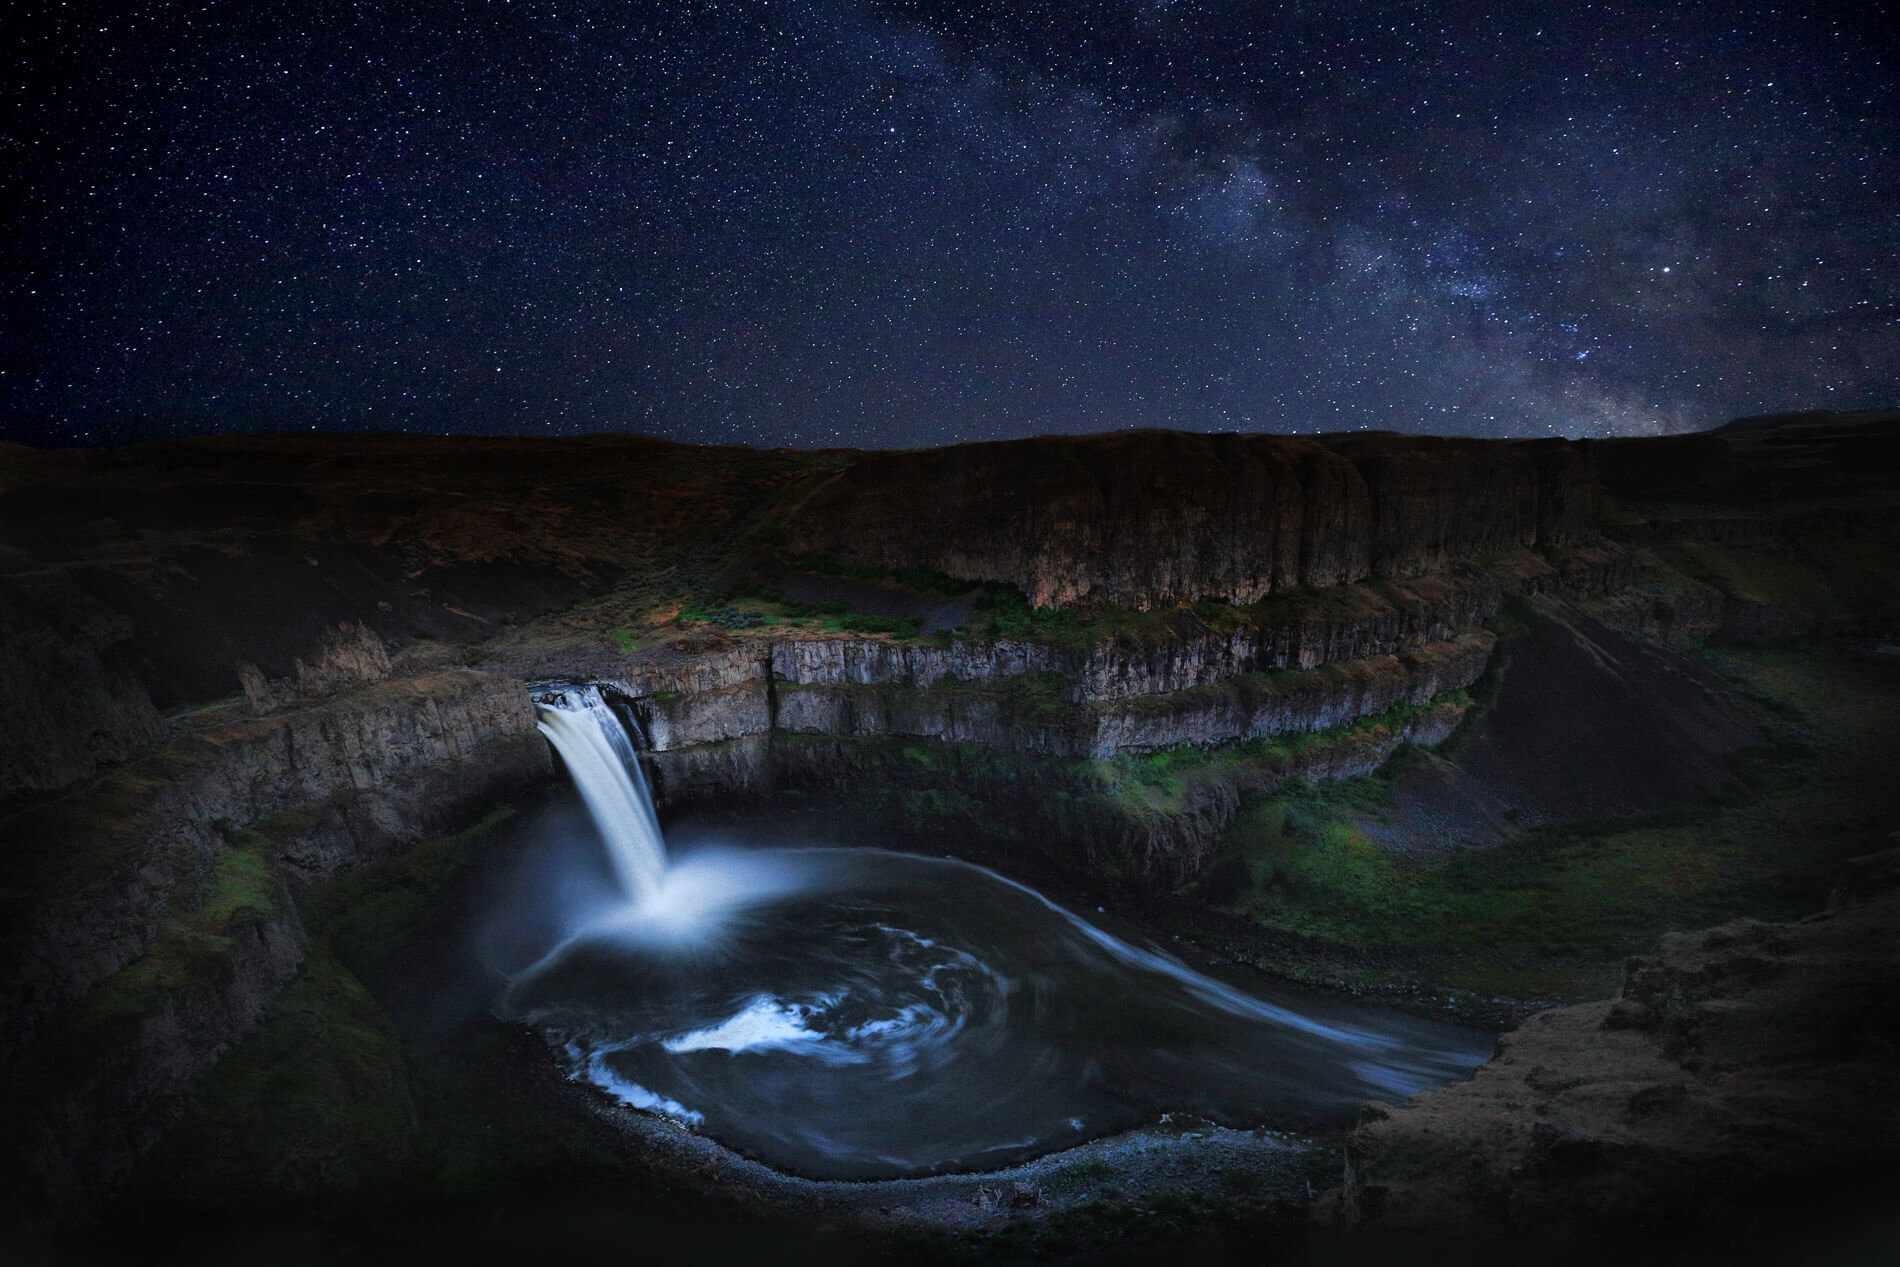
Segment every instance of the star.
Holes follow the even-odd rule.
[[[1371,427],[1484,435],[1603,435],[1705,427],[1739,414],[1813,406],[1873,409],[1899,397],[1900,327],[1865,315],[1892,309],[1900,97],[1871,16],[1739,10],[1717,24],[1623,0],[1563,14],[1498,4],[1267,10],[1235,4],[1009,6],[910,0],[722,5],[415,6],[389,22],[352,8],[292,0],[266,17],[133,7],[41,23],[25,37],[11,103],[26,198],[10,235],[9,336],[0,370],[0,436],[33,444],[94,444],[209,431],[399,429],[453,433],[642,432],[713,443],[907,445],[1143,426],[1300,432]]]

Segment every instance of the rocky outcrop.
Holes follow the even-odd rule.
[[[1400,579],[1436,572],[1456,562],[1528,545],[1561,545],[1596,535],[1596,482],[1589,450],[1563,441],[1506,442],[1372,435],[1315,438],[1132,432],[1081,438],[1046,438],[864,456],[814,490],[785,522],[787,546],[881,568],[927,567],[958,578],[1012,583],[1040,607],[1086,600],[1145,609],[1217,596],[1242,604],[1302,587],[1326,590],[1376,573]]]
[[[1393,578],[1415,577],[1443,570],[1456,562],[1535,545],[1562,547],[1593,539],[1598,533],[1599,497],[1595,465],[1589,447],[1560,440],[1502,443],[1491,441],[1384,434],[1350,434],[1323,438],[1328,446],[1350,459],[1366,485],[1372,513],[1370,555],[1372,571]]]
[[[1247,675],[1215,685],[1170,694],[1137,697],[1094,707],[1086,739],[1089,756],[1107,756],[1122,751],[1210,745],[1341,727],[1402,706],[1421,706],[1440,696],[1468,687],[1484,673],[1496,639],[1481,630],[1415,651],[1335,663],[1313,671]]]
[[[0,727],[0,802],[22,794],[54,790],[93,775],[101,768],[121,762],[164,735],[165,726],[141,682],[126,661],[123,645],[133,632],[130,621],[61,582],[57,576],[0,581],[0,697],[7,705],[6,725]]]
[[[610,651],[603,640],[520,653],[505,650],[488,663],[528,679],[554,676],[557,663],[571,666],[568,676],[601,682],[629,702],[650,749],[660,752],[733,741],[770,732],[910,735],[1054,754],[1103,755],[1125,748],[1220,743],[1286,730],[1319,728],[1469,684],[1481,670],[1484,635],[1471,632],[1496,614],[1506,593],[1578,587],[1574,577],[1602,570],[1561,572],[1540,556],[1525,554],[1488,569],[1469,568],[1409,583],[1381,582],[1268,600],[1227,629],[1210,629],[1183,612],[1172,636],[1053,641],[1018,638],[910,642],[864,637],[685,638],[630,654]],[[1340,663],[1356,666],[1320,677],[1310,671]]]
[[[1630,960],[1618,999],[1541,1013],[1499,1041],[1496,1055],[1466,1084],[1423,1094],[1398,1107],[1369,1106],[1347,1144],[1346,1182],[1328,1208],[1349,1222],[1395,1229],[1438,1229],[1455,1226],[1630,1234],[1667,1226],[1678,1232],[1719,1227],[1770,1208],[1820,1176],[1879,1172],[1900,1162],[1900,892],[1900,850],[1859,861],[1827,913],[1786,925],[1742,919],[1705,932],[1669,935],[1654,956]]]
[[[0,965],[0,1076],[31,1093],[9,1107],[8,1136],[23,1141],[24,1190],[51,1211],[82,1211],[107,1190],[176,1115],[191,1082],[252,1027],[303,958],[304,936],[289,889],[447,832],[549,773],[550,756],[521,683],[495,675],[453,670],[388,680],[257,718],[231,708],[195,720],[194,731],[106,776],[14,815],[0,829],[18,851]]]
[[[1004,638],[990,642],[956,641],[947,646],[913,645],[866,639],[779,640],[770,645],[769,669],[776,680],[790,687],[883,686],[928,689],[947,679],[958,682],[987,683],[1041,672],[1074,673],[1078,656],[1052,644]]]
[[[1249,674],[1178,692],[1071,703],[1073,686],[1034,679],[1007,679],[1003,690],[943,679],[922,690],[858,685],[778,687],[774,728],[793,734],[890,735],[983,745],[1057,757],[1107,757],[1119,752],[1223,744],[1345,725],[1401,705],[1419,705],[1440,694],[1470,685],[1485,669],[1493,639],[1483,631],[1411,652],[1271,674]]]
[[[1607,627],[1660,642],[1687,647],[1701,646],[1723,627],[1729,603],[1718,586],[1686,576],[1663,562],[1651,549],[1631,550],[1627,584],[1584,604],[1584,609]]]
[[[1159,432],[1134,432],[1084,439],[1048,438],[864,456],[819,489],[786,523],[786,542],[793,551],[818,551],[877,567],[924,566],[958,577],[1014,583],[1038,605],[1055,605],[1083,598],[1140,607],[1219,594],[1244,603],[1303,584],[1331,587],[1367,575],[1370,512],[1363,481],[1349,462],[1312,441],[1286,437],[1190,436]]]
[[[1496,608],[1498,591],[1475,583],[1440,587],[1437,605],[1408,593],[1404,604],[1370,593],[1355,595],[1357,612],[1326,604],[1310,612],[1311,640],[1286,636],[1293,622],[1147,644],[1098,643],[1082,649],[1017,640],[922,645],[856,638],[751,640],[639,664],[603,664],[598,679],[627,701],[650,749],[662,753],[773,733],[902,736],[1071,758],[1189,745],[1204,746],[1332,727],[1468,686],[1483,672],[1494,639],[1481,629],[1451,636],[1451,619]],[[1365,647],[1394,647],[1393,652],[1335,661],[1328,653]],[[1318,668],[1281,668],[1304,657],[1320,660]]]
[[[264,716],[215,718],[146,758],[62,797],[16,814],[3,825],[22,869],[8,902],[5,939],[0,944],[0,1053],[23,1040],[36,1019],[138,959],[165,916],[197,899],[233,833],[271,820],[286,849],[282,859],[308,878],[417,840],[549,771],[549,757],[522,686],[509,679],[468,670],[384,682],[319,704]]]
[[[79,1216],[96,1208],[181,1113],[187,1091],[235,1041],[251,1030],[302,962],[306,940],[294,906],[280,882],[268,883],[262,898],[211,921],[183,919],[162,926],[164,962],[114,979],[83,1005],[57,1016],[37,1043],[5,1066],[5,1078],[18,1097],[0,1108],[0,1126],[17,1152],[5,1162],[6,1194],[0,1209],[18,1204],[29,1218]]]
[[[768,795],[777,785],[772,761],[774,736],[766,732],[726,741],[642,754],[655,802],[662,809],[684,804],[756,799]]]
[[[1123,781],[1117,771],[1034,754],[1015,754],[977,745],[925,745],[887,736],[775,733],[758,748],[730,744],[719,751],[763,760],[748,769],[778,791],[814,792],[882,820],[910,840],[924,842],[939,832],[967,842],[972,833],[1088,878],[1152,892],[1175,887],[1201,871],[1246,800],[1298,780],[1347,778],[1376,772],[1402,744],[1440,744],[1460,723],[1468,706],[1452,699],[1402,716],[1320,734],[1297,744],[1220,752],[1174,766],[1162,787]],[[655,754],[662,787],[689,753]]]
[[[1383,583],[1345,587],[1324,593],[1286,597],[1259,604],[1229,630],[1206,630],[1190,616],[1171,637],[1143,640],[1104,638],[1081,645],[1004,638],[988,642],[958,640],[946,646],[905,644],[865,639],[781,640],[769,644],[770,671],[776,680],[796,686],[901,686],[927,690],[942,681],[981,683],[1051,672],[1071,679],[1063,694],[1074,701],[1106,700],[1200,688],[1246,674],[1289,669],[1312,669],[1331,662],[1398,653],[1449,639],[1494,617],[1507,590],[1496,575],[1475,568],[1408,584]]]
[[[1038,700],[1032,693],[1001,690],[935,688],[923,691],[855,686],[801,688],[779,688],[776,727],[786,733],[849,736],[895,736],[972,744],[1051,756],[1079,756],[1083,743],[1083,724],[1077,711],[1060,700]]]
[[[235,665],[237,677],[252,712],[262,715],[296,700],[320,699],[357,686],[378,682],[391,675],[391,663],[382,639],[361,622],[343,622],[324,633],[312,661],[296,658],[294,677],[271,682],[257,666],[246,661]]]

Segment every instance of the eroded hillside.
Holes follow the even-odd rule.
[[[256,1103],[314,1055],[287,1035],[321,1015],[363,1036],[372,1077],[354,1092],[389,1109],[333,1142],[338,1185],[428,1163],[427,1072],[388,1037],[362,981],[411,936],[426,898],[482,847],[478,830],[552,774],[525,686],[546,679],[600,681],[643,727],[662,806],[852,816],[1124,910],[1205,958],[1500,1022],[1607,989],[1660,932],[1746,913],[1785,919],[1817,905],[1841,859],[1879,847],[1896,820],[1878,754],[1892,749],[1900,560],[1896,419],[1822,416],[1656,441],[1515,443],[1362,435],[1305,439],[1137,433],[886,454],[717,451],[641,440],[447,441],[401,437],[202,440],[110,451],[0,454],[0,677],[17,723],[6,732],[4,1027],[9,1135],[25,1141],[10,1186],[28,1212],[82,1214],[110,1200],[181,1118],[196,1149],[219,1150],[216,1103]],[[343,892],[393,916],[342,917]]]

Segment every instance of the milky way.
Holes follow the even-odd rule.
[[[1140,426],[1268,432],[1380,428],[1487,435],[1610,435],[1685,430],[1768,409],[1879,407],[1900,401],[1900,65],[1887,6],[1116,3],[308,4],[52,5],[12,50],[5,157],[10,213],[0,433],[32,444],[111,443],[203,431],[324,429],[547,434],[621,431],[746,444],[907,445]]]

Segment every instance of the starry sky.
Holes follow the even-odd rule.
[[[1130,427],[1299,432],[1376,428],[1489,436],[1620,435],[1699,429],[1743,413],[1900,404],[1900,5],[1612,4],[1022,0],[597,3],[175,3],[128,7],[43,0],[5,51],[0,438],[41,445],[102,444],[213,431],[397,430],[474,434],[635,432],[710,443],[903,446]]]

